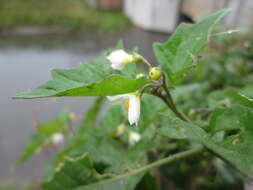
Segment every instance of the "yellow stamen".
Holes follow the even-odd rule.
[[[124,102],[125,109],[128,110],[129,108],[129,100],[128,100]]]

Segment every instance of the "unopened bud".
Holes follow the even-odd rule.
[[[153,80],[159,80],[161,78],[162,74],[162,70],[158,67],[152,67],[149,72],[149,77]]]

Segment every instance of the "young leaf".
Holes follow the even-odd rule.
[[[167,42],[163,43],[155,43],[153,48],[157,59],[163,70],[168,77],[172,82],[175,82],[194,66],[194,62],[198,53],[208,42],[209,36],[213,28],[218,21],[229,12],[226,8],[202,19],[195,24],[191,25],[185,24],[181,24]]]
[[[56,69],[52,71],[52,80],[34,89],[21,93],[17,94],[14,98],[36,98],[49,97],[72,96],[100,96],[113,95],[133,92],[137,90],[150,81],[144,77],[137,79],[131,77],[132,73],[124,71],[118,71],[111,68],[111,63],[106,58],[107,54],[103,54],[99,59],[90,62],[86,64],[81,64],[78,68],[66,70]]]

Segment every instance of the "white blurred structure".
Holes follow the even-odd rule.
[[[129,16],[133,23],[142,28],[149,30],[163,32],[172,32],[175,28],[178,23],[178,19],[180,12],[190,17],[194,20],[200,17],[214,12],[224,8],[230,8],[230,13],[224,18],[223,23],[226,26],[235,26],[239,28],[250,28],[253,24],[253,0],[124,0],[124,9],[125,13]]]
[[[135,24],[138,26],[148,30],[164,32],[172,32],[175,28],[178,22],[178,20],[180,0],[124,0],[124,10],[125,12],[130,18],[133,22]]]
[[[253,26],[253,0],[184,0],[182,4],[182,12],[191,17],[195,19],[197,18],[224,8],[230,8],[230,13],[224,18],[223,23],[227,26],[233,26],[247,28]]]

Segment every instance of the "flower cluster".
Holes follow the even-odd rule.
[[[125,102],[125,107],[128,111],[128,118],[130,125],[134,125],[133,124],[137,125],[139,120],[140,114],[140,93],[136,92],[132,93],[113,96],[107,96],[107,98],[111,101],[116,101],[121,100]],[[113,52],[106,58],[111,62],[111,67],[114,69],[118,70],[122,70],[126,64],[134,62],[135,60],[134,56],[127,53],[123,50],[117,50]]]
[[[123,50],[116,50],[111,53],[107,58],[111,63],[111,67],[116,70],[121,70],[125,67],[124,66],[130,63],[137,63],[141,62],[146,64],[150,67],[149,74],[149,78],[154,81],[156,81],[160,79],[162,75],[162,72],[160,68],[156,67],[151,67],[150,63],[144,58],[141,55],[137,54],[132,54],[134,55],[129,54]],[[133,93],[123,94],[114,96],[110,96],[106,97],[111,101],[114,101],[121,100],[125,102],[125,107],[127,111],[128,109],[128,120],[131,126],[133,124],[137,125],[139,120],[140,114],[141,105],[140,104],[141,93],[138,91]],[[142,74],[137,75],[136,78],[144,77],[144,74],[140,73]]]

